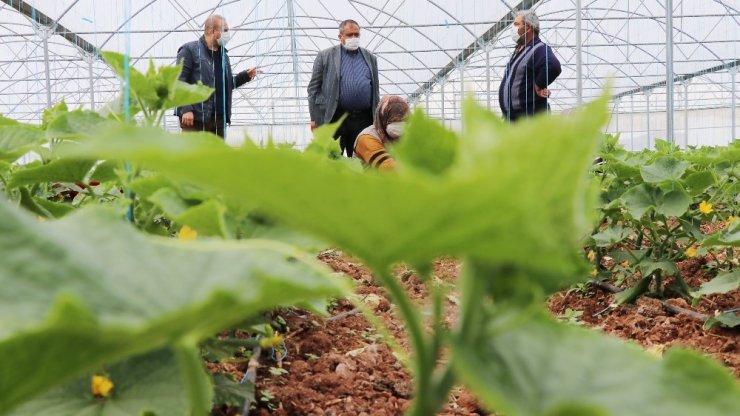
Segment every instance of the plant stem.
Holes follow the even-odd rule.
[[[190,405],[190,414],[193,416],[199,416],[209,414],[212,407],[211,403],[213,392],[209,377],[205,372],[203,363],[197,343],[193,340],[184,339],[176,343],[174,348],[183,376]]]
[[[412,360],[415,387],[414,400],[408,415],[419,416],[434,414],[423,400],[431,396],[431,381],[432,371],[435,365],[435,357],[430,357],[428,346],[425,340],[421,317],[415,309],[402,287],[386,267],[378,268],[378,277],[389,292],[394,303],[398,306],[400,314],[408,329],[411,343],[414,353]]]

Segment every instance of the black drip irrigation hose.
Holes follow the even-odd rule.
[[[704,314],[691,310],[673,305],[665,301],[661,301],[661,304],[665,310],[674,314],[684,314],[701,321],[706,322],[710,317]],[[590,281],[589,283],[594,286],[612,293],[618,293],[623,291],[624,289],[617,287],[606,282],[598,281]],[[593,315],[596,316],[603,314],[612,308],[611,304],[605,309]],[[732,311],[724,311],[726,312],[733,312]]]

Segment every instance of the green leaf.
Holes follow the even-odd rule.
[[[401,140],[390,149],[402,167],[415,168],[435,175],[444,173],[455,161],[459,139],[455,133],[447,129],[438,121],[425,117],[421,109],[417,108],[407,122],[407,127]]]
[[[122,167],[119,161],[105,161],[104,162],[97,164],[90,178],[90,181],[106,182],[113,181],[117,180],[119,178],[116,170]]]
[[[61,102],[57,104],[50,108],[44,109],[42,119],[41,129],[46,130],[51,123],[58,117],[68,112],[68,107],[63,99]]]
[[[89,135],[103,126],[107,125],[111,125],[115,123],[114,121],[107,119],[95,112],[89,111],[78,110],[71,112],[65,112],[54,119],[47,128],[47,138],[76,138]]]
[[[655,160],[654,164],[644,166],[640,169],[643,180],[648,183],[659,184],[667,181],[671,181],[675,182],[679,181],[690,165],[688,162],[669,157],[662,157]]]
[[[346,249],[363,258],[373,267],[384,267],[398,261],[421,265],[442,254],[453,255],[468,254],[474,258],[495,263],[521,266],[544,279],[571,280],[577,277],[582,266],[577,257],[578,235],[583,235],[591,225],[588,216],[593,201],[586,173],[606,118],[605,101],[601,100],[569,116],[539,118],[508,126],[470,101],[466,105],[466,137],[461,139],[461,158],[443,178],[404,172],[393,175],[374,172],[354,173],[340,164],[281,149],[230,148],[222,144],[204,141],[205,134],[172,135],[155,129],[123,129],[101,137],[96,143],[86,142],[71,150],[103,158],[122,158],[143,163],[182,180],[190,181],[265,212],[284,224],[308,231]]]
[[[173,219],[185,213],[192,205],[186,201],[172,188],[162,188],[146,199],[162,210],[167,216]]]
[[[657,270],[661,270],[664,272],[663,276],[672,276],[676,275],[680,272],[674,262],[668,261],[658,261],[644,260],[634,266],[641,271],[642,276],[646,277],[652,274]]]
[[[707,189],[715,184],[715,174],[711,171],[704,171],[700,172],[696,172],[691,174],[686,178],[684,182],[687,188],[687,190],[691,196],[697,196],[707,191]]]
[[[214,404],[222,404],[234,407],[242,407],[246,401],[254,400],[255,394],[255,388],[253,383],[245,383],[241,384],[234,381],[229,374],[218,373],[213,376],[215,391]]]
[[[163,188],[170,188],[174,189],[177,185],[171,180],[162,175],[154,174],[155,175],[138,177],[131,182],[130,187],[132,191],[142,198],[147,199],[152,196],[158,191]]]
[[[709,318],[703,325],[704,329],[710,329],[717,325],[720,325],[729,328],[734,328],[740,325],[740,317],[737,313],[733,312],[725,312],[723,313],[719,313],[714,316]]]
[[[630,212],[634,218],[639,219],[652,208],[656,213],[667,216],[679,216],[686,212],[690,206],[691,200],[687,193],[680,189],[666,192],[656,187],[646,184],[641,184],[627,190],[621,198],[622,202]]]
[[[170,350],[163,349],[124,360],[106,368],[104,372],[87,374],[52,390],[10,412],[9,416],[40,414],[52,414],[56,416],[75,416],[80,415],[99,416],[139,415],[146,411],[154,412],[159,416],[180,416],[188,413],[188,404],[181,373],[174,356]],[[96,374],[106,376],[114,385],[110,395],[106,398],[96,398],[91,391],[91,377]]]
[[[18,124],[19,125],[6,124],[0,130],[0,160],[4,160],[13,161],[31,150],[36,146],[46,141],[44,132],[36,127]]]
[[[75,210],[75,208],[68,204],[51,201],[45,198],[37,197],[33,197],[34,202],[45,210],[54,218],[60,218],[67,215]]]
[[[723,246],[740,247],[740,221],[735,221],[725,229],[710,236],[701,244],[704,246]]]
[[[188,209],[181,214],[173,218],[177,223],[188,226],[198,232],[199,235],[210,236],[227,237],[228,233],[225,226],[224,215],[226,210],[222,203],[215,200],[209,200]]]
[[[215,90],[200,83],[196,84],[190,84],[177,80],[174,84],[173,89],[173,93],[169,99],[164,103],[163,108],[179,107],[191,104],[203,102],[211,96]],[[179,66],[178,68],[178,75],[179,73]]]
[[[464,383],[492,410],[511,416],[567,415],[578,414],[595,415],[666,416],[723,416],[735,413],[740,406],[740,387],[731,375],[716,363],[693,352],[682,350],[670,350],[662,360],[651,356],[638,347],[593,331],[575,326],[555,323],[550,318],[542,316],[528,321],[506,326],[491,322],[477,342],[459,342],[451,350],[455,370]]]
[[[313,138],[311,142],[307,147],[305,151],[307,155],[315,154],[321,157],[337,160],[342,158],[342,152],[338,140],[334,139],[333,135],[346,117],[344,114],[341,119],[334,123],[320,126],[313,131]]]
[[[128,85],[133,95],[130,101],[135,101],[136,96],[144,101],[157,100],[157,94],[153,85],[149,81],[146,76],[132,66],[129,58],[125,55],[110,51],[102,51],[101,55],[106,62],[122,80],[128,79]]]
[[[59,220],[40,223],[0,200],[0,252],[4,254],[0,267],[0,366],[0,413],[62,382],[96,369],[100,365],[177,343],[182,339],[199,340],[276,307],[320,300],[327,296],[347,295],[346,286],[333,278],[328,269],[294,248],[268,241],[238,242],[181,242],[167,238],[150,237],[137,231],[110,210],[86,209]]]
[[[697,298],[703,296],[711,294],[723,294],[740,288],[740,269],[735,269],[734,271],[721,274],[710,281],[705,283],[697,290],[691,292],[692,296]]]
[[[96,162],[91,160],[69,159],[60,159],[51,162],[48,164],[26,169],[20,170],[14,173],[8,185],[11,188],[32,184],[47,182],[82,182]]]
[[[597,247],[610,247],[620,242],[629,236],[632,232],[630,228],[625,228],[621,225],[615,225],[617,226],[610,227],[598,233],[591,236],[595,243]]]
[[[7,126],[19,126],[20,124],[19,122],[13,119],[4,117],[0,113],[0,126],[6,127]]]

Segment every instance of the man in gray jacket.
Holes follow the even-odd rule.
[[[185,106],[177,108],[176,113],[180,118],[181,128],[185,131],[208,131],[225,139],[225,126],[231,122],[232,90],[253,79],[257,72],[256,68],[252,68],[233,75],[228,55],[225,45],[232,36],[226,21],[221,15],[211,15],[206,19],[204,27],[204,35],[198,40],[184,44],[178,51],[177,62],[183,65],[179,80],[191,84],[196,84],[200,80],[204,85],[214,88],[215,92],[204,102]]]
[[[320,51],[314,62],[312,74],[307,91],[312,130],[321,125],[335,122],[346,112],[347,117],[335,134],[335,139],[339,138],[341,147],[348,157],[352,156],[355,141],[359,133],[365,128],[373,124],[374,114],[379,101],[379,88],[377,59],[371,52],[359,47],[360,35],[360,26],[355,20],[344,20],[339,27],[339,45]]]

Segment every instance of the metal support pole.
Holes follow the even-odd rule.
[[[630,95],[631,112],[630,113],[630,150],[634,150],[634,119],[635,115],[634,102],[634,95]]]
[[[684,85],[684,134],[683,147],[684,149],[688,147],[689,139],[688,140],[689,134],[689,129],[688,131],[689,126],[688,119],[689,118],[688,103],[689,87],[690,81],[686,80],[683,85]]]
[[[428,117],[429,114],[429,98],[431,94],[431,90],[425,94],[425,110]]]
[[[294,95],[298,101],[299,105],[299,118],[303,117],[303,100],[300,99],[299,90],[299,75],[300,71],[298,54],[297,49],[296,26],[294,6],[294,0],[288,0],[287,3],[288,15],[290,31],[290,41],[293,67],[294,87],[295,90]]]
[[[51,32],[48,28],[44,27],[38,27],[38,32],[43,41],[45,75],[46,87],[47,107],[51,109],[52,103],[51,95],[50,74],[50,66],[49,57],[48,40],[51,34]]]
[[[650,114],[650,98],[651,92],[646,90],[645,94],[646,98],[646,104],[647,126],[647,148],[650,149],[652,148],[651,143],[651,135]]]
[[[732,94],[731,101],[732,133],[731,142],[738,139],[736,127],[737,123],[736,116],[736,76],[738,71],[737,67],[733,67],[730,71],[732,80],[731,85],[731,90]]]
[[[491,108],[491,75],[490,70],[491,72],[490,61],[490,54],[491,48],[489,44],[486,48],[486,81],[487,89],[486,87],[487,104],[487,108],[490,112]]]
[[[674,143],[674,88],[673,57],[673,0],[666,0],[666,87],[666,132],[668,143]]]
[[[461,61],[458,68],[460,75],[460,82],[461,100],[465,100],[465,63]]]
[[[582,53],[582,0],[576,0],[576,68],[577,90],[577,103],[580,107],[582,103],[583,97],[583,88]]]
[[[442,80],[440,84],[441,92],[441,112],[443,125],[446,125],[445,103],[446,99],[445,98],[445,87],[446,81]]]
[[[90,95],[90,107],[91,111],[95,111],[96,107],[94,91],[94,79],[93,64],[95,60],[95,56],[90,54],[85,54],[84,57],[88,64],[88,68]]]
[[[616,124],[615,131],[618,135],[619,131],[619,111],[620,99],[617,99],[615,102],[615,118]]]

